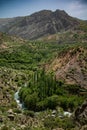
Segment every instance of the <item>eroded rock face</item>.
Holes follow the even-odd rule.
[[[9,33],[10,34],[11,34],[22,37],[22,38],[31,39],[36,39],[41,37],[46,36],[50,34],[54,34],[61,31],[65,31],[70,29],[78,25],[78,21],[74,18],[70,17],[66,12],[61,10],[57,10],[54,12],[53,12],[49,10],[42,10],[42,11],[35,13],[29,16],[24,17],[20,17],[8,19],[0,19],[0,31]]]
[[[82,105],[82,106],[77,108],[74,115],[75,117],[75,119],[78,125],[81,126],[86,125],[87,123],[87,99]]]
[[[48,72],[49,70],[53,70],[53,72],[55,72],[56,77],[59,81],[59,79],[64,81],[68,84],[78,84],[83,88],[87,89],[87,61],[86,63],[87,57],[86,59],[87,55],[86,57],[87,53],[87,49],[86,49],[79,47],[79,48],[68,50],[67,52],[60,54],[62,55],[54,59],[50,65],[48,67]]]

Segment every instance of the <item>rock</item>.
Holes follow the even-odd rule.
[[[13,114],[9,114],[8,117],[10,120],[10,121],[14,121],[14,115]]]
[[[11,130],[16,130],[16,129],[12,127]]]
[[[55,128],[57,129],[52,129],[55,130],[65,130],[62,128]]]
[[[87,100],[80,106],[82,107],[79,107],[75,110],[74,117],[78,125],[79,124],[81,126],[86,125],[87,123]]]
[[[26,126],[27,125],[21,125],[21,129],[24,129]]]
[[[54,114],[52,114],[51,117],[56,117],[56,115]]]
[[[55,117],[56,115],[56,110],[53,110],[51,116],[51,117]]]
[[[4,122],[3,121],[3,118],[1,116],[0,118],[0,123]]]
[[[9,109],[8,112],[8,114],[13,114],[13,110],[11,109]]]
[[[87,125],[83,125],[85,126],[81,126],[83,127],[79,130],[87,130]]]
[[[71,113],[67,111],[65,111],[64,114],[64,116],[71,117],[72,113]]]
[[[17,90],[17,86],[12,86],[12,88],[11,86],[12,90],[15,90],[13,91]]]
[[[56,114],[56,110],[54,110],[53,109],[52,114]]]

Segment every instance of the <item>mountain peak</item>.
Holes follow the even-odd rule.
[[[55,13],[63,15],[69,15],[65,12],[67,11],[57,9],[54,13]]]
[[[42,10],[37,12],[36,12],[30,15],[30,17],[33,16],[35,17],[38,16],[36,17],[40,16],[45,17],[43,16],[48,16],[53,13],[52,12],[51,10]]]
[[[67,13],[63,10],[58,9],[54,12],[62,12]]]
[[[52,11],[50,10],[43,10],[36,12],[37,13],[52,13]]]

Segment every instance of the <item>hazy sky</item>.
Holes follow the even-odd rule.
[[[51,10],[55,11],[56,9],[65,10],[69,15],[82,19],[87,20],[87,0],[0,0],[0,18],[13,17],[20,16],[24,16],[29,15],[37,11],[43,10],[44,9]]]

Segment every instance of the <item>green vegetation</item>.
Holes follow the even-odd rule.
[[[67,84],[62,80],[56,78],[55,73],[49,65],[51,65],[54,60],[58,58],[62,59],[65,55],[69,53],[71,57],[79,55],[78,56],[78,64],[80,63],[81,68],[81,72],[85,75],[86,75],[87,69],[86,65],[87,61],[87,55],[86,51],[87,47],[86,41],[87,35],[81,32],[81,35],[76,32],[71,31],[69,32],[57,34],[55,35],[58,35],[59,40],[55,40],[49,42],[44,40],[46,42],[40,41],[28,41],[14,37],[7,36],[6,34],[0,34],[0,96],[1,100],[0,105],[0,117],[2,117],[3,122],[1,123],[0,121],[0,127],[2,130],[5,129],[9,129],[9,130],[14,128],[18,130],[22,129],[25,130],[49,130],[59,128],[64,128],[64,130],[69,130],[73,129],[74,130],[75,124],[71,118],[65,117],[57,117],[59,116],[59,112],[55,113],[55,117],[52,117],[52,111],[55,109],[57,112],[57,108],[60,108],[62,112],[68,110],[72,112],[73,111],[79,106],[81,105],[81,104],[87,96],[87,91],[84,90],[86,89],[79,88],[82,86],[79,84]],[[22,110],[18,108],[17,104],[14,99],[14,93],[19,89],[17,88],[21,87],[19,94],[21,102],[23,102],[27,108],[27,110]],[[11,121],[8,117],[8,109],[12,109],[14,117],[14,121]],[[68,73],[74,75],[76,72],[76,68],[70,68]],[[25,125],[25,127],[23,126],[21,125]]]
[[[27,116],[34,117],[35,115],[34,111],[25,110],[23,114],[25,114]]]
[[[80,24],[79,28],[82,32],[82,30],[85,32],[87,32],[87,22],[83,21],[81,21]],[[87,38],[86,36],[85,38]]]
[[[19,92],[20,99],[23,103],[24,101],[25,107],[26,107],[30,110],[38,111],[45,110],[48,108],[50,109],[54,109],[58,106],[62,107],[65,110],[71,109],[72,112],[79,104],[80,106],[83,101],[84,101],[84,97],[82,96],[80,96],[80,86],[76,85],[69,85],[65,84],[61,81],[56,80],[56,78],[51,74],[46,74],[44,68],[42,71],[38,72],[36,71],[32,76],[32,78],[31,78],[27,87],[22,87]]]
[[[74,122],[70,119],[69,118],[61,119],[57,117],[55,118],[51,117],[44,120],[44,126],[50,130],[54,128],[60,127],[58,128],[64,128],[66,130],[67,129],[68,130],[72,130],[70,129],[75,127],[75,124],[72,123]]]
[[[3,34],[2,37],[4,46],[5,46],[4,48],[0,49],[0,67],[5,67],[14,69],[19,70],[35,71],[38,69],[36,68],[41,68],[46,64],[50,64],[54,58],[60,55],[65,55],[66,53],[69,49],[78,48],[79,46],[86,47],[87,47],[85,43],[81,43],[76,41],[77,42],[72,42],[75,44],[68,44],[68,42],[64,42],[67,44],[58,44],[56,41],[54,44],[54,42],[32,41],[34,42],[25,41],[12,37],[11,38],[9,37],[5,34]],[[59,34],[62,36],[60,37],[65,36],[63,42],[67,38],[68,38],[69,33],[64,33],[66,34]],[[77,35],[76,33],[74,34],[71,33],[73,32],[69,32],[73,35]],[[73,41],[71,40],[70,40],[69,43]]]

